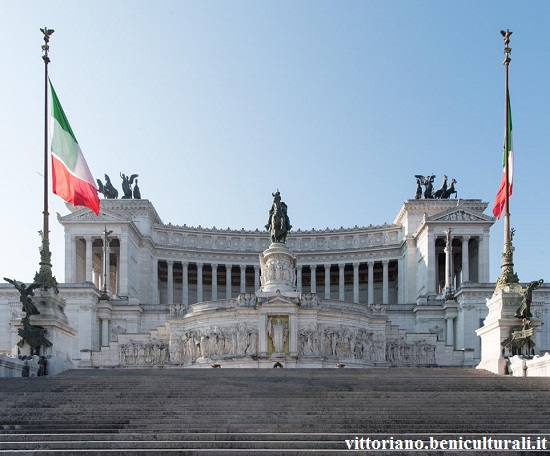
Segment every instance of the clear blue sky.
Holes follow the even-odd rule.
[[[546,200],[549,157],[548,127],[550,103],[548,41],[550,2],[544,1],[242,1],[53,1],[0,2],[1,95],[0,142],[3,159],[0,174],[4,194],[0,230],[0,275],[30,281],[38,267],[39,230],[42,226],[43,72],[41,26],[56,29],[51,41],[50,77],[95,178],[109,174],[120,190],[119,172],[138,175],[142,196],[150,200],[165,223],[218,228],[263,228],[273,191],[279,187],[295,229],[352,227],[392,223],[404,200],[415,196],[415,174],[436,174],[436,187],[444,174],[457,179],[458,197],[481,199],[492,204],[502,172],[500,163],[504,129],[504,80],[502,28],[512,29],[510,79],[516,165],[514,193],[511,202],[512,226],[516,228],[515,261],[520,280],[550,279]],[[54,271],[59,281],[64,281],[64,236],[55,214],[69,213],[62,200],[52,194],[49,204]],[[491,280],[498,278],[503,234],[502,219],[491,230]]]

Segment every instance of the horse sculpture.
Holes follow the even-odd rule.
[[[102,183],[100,179],[97,179],[98,187],[98,192],[103,194],[107,199],[114,199],[118,198],[118,190],[113,186],[109,177],[106,173],[105,176],[105,184]]]
[[[432,175],[422,176],[424,175],[415,175],[417,186],[415,197],[415,199],[436,199],[449,199],[451,195],[455,194],[455,198],[457,198],[457,193],[455,186],[457,180],[453,178],[449,187],[447,185],[448,175],[443,175],[443,181],[441,187],[437,191],[433,192],[433,183],[436,176]],[[422,191],[422,186],[424,186],[424,191]]]
[[[447,175],[444,175],[444,177],[443,182],[441,186],[434,194],[434,198],[439,199],[437,198],[442,198],[445,193],[447,190]]]
[[[268,230],[270,230],[272,243],[285,243],[287,234],[292,227],[290,224],[289,218],[287,214],[287,205],[281,201],[280,193],[277,189],[277,193],[271,193],[274,198],[273,205],[269,212],[269,217],[268,222],[265,227]]]
[[[455,196],[455,200],[457,197],[457,192],[455,188],[454,184],[457,183],[456,179],[453,178],[451,181],[451,185],[441,197],[443,199],[449,199],[452,194],[456,195]]]

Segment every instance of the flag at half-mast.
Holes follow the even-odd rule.
[[[508,197],[512,195],[513,183],[513,152],[512,129],[512,120],[510,100],[509,94],[507,90],[507,112],[506,127],[507,131],[505,135],[505,143],[503,149],[502,161],[503,171],[498,191],[493,206],[493,215],[498,218],[500,218],[506,202],[506,161],[508,164]]]
[[[98,215],[100,206],[98,192],[92,175],[54,89],[50,80],[51,98],[51,109],[53,125],[53,136],[51,146],[53,192],[66,201],[76,206],[85,206]]]

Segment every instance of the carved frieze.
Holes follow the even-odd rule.
[[[408,342],[403,338],[387,342],[387,359],[391,364],[393,366],[404,366],[435,365],[435,346],[424,341]]]
[[[299,354],[306,356],[317,356],[342,360],[347,359],[363,360],[372,363],[385,361],[385,342],[384,335],[376,333],[370,332],[362,328],[351,327],[342,325],[334,326],[315,324],[299,329],[298,333],[299,341]]]
[[[168,364],[170,361],[169,345],[166,340],[152,338],[145,341],[130,341],[126,343],[119,344],[119,361],[121,365],[157,365]]]
[[[215,326],[193,330],[188,330],[184,334],[174,333],[170,335],[170,356],[171,362],[177,364],[192,363],[199,359],[217,359],[239,357],[248,357],[257,355],[258,342],[258,332],[257,328],[245,323],[239,323],[237,324],[222,326]]]

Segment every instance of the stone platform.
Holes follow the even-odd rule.
[[[54,377],[20,378],[0,378],[0,452],[27,455],[50,454],[111,455],[160,454],[202,455],[237,454],[303,454],[314,450],[314,454],[344,454],[348,451],[344,440],[367,436],[381,438],[406,434],[425,439],[428,435],[501,434],[537,434],[550,432],[550,385],[545,378],[501,377],[474,369],[209,369],[166,369],[104,369],[69,371]],[[428,454],[453,454],[432,452]]]

